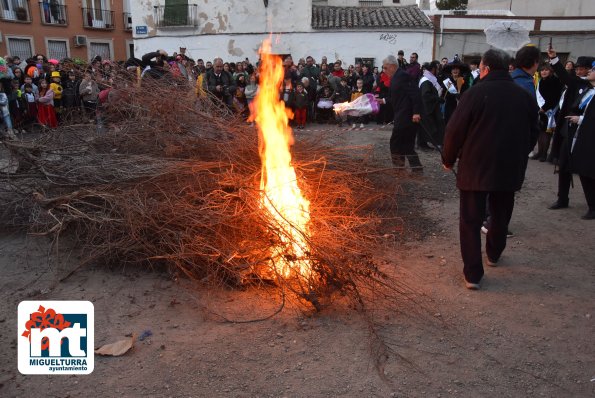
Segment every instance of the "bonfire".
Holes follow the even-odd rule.
[[[368,147],[340,147],[320,134],[294,141],[288,122],[292,116],[277,99],[283,71],[280,59],[270,54],[270,43],[265,42],[261,51],[260,93],[256,101],[256,130],[213,98],[197,97],[193,87],[184,82],[144,79],[139,86],[136,74],[121,70],[114,80],[114,98],[101,111],[101,125],[75,124],[44,131],[37,138],[2,142],[11,155],[9,165],[3,169],[0,192],[1,224],[72,244],[84,256],[80,266],[93,262],[163,268],[204,285],[255,286],[279,292],[308,308],[322,309],[340,295],[360,308],[369,294],[396,289],[374,261],[374,255],[385,244],[383,224],[394,230],[394,184],[388,184],[383,174],[378,174]]]

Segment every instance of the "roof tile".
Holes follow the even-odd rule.
[[[433,29],[433,25],[427,16],[415,5],[400,7],[337,7],[312,5],[312,28],[321,30],[326,29],[340,29],[344,28],[353,29],[378,28],[412,28]]]

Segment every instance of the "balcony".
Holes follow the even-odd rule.
[[[0,20],[4,21],[24,23],[31,23],[31,15],[28,0],[0,0]]]
[[[365,1],[360,0],[359,2],[359,6],[362,7],[379,7],[383,6],[383,1],[381,0],[373,0]]]
[[[123,22],[124,30],[129,31],[133,30],[132,29],[132,20],[131,13],[127,12],[124,12],[123,15]]]
[[[47,2],[39,2],[40,11],[41,19],[41,23],[45,25],[67,26],[68,22],[67,17],[67,11],[66,6],[58,3],[51,4]]]
[[[91,29],[114,30],[115,26],[114,11],[107,10],[94,8],[90,8],[82,7],[83,21],[83,27]]]
[[[156,25],[161,28],[176,27],[194,27],[198,26],[197,11],[197,5],[191,5],[176,5],[154,6],[156,17]]]

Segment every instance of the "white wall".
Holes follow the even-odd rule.
[[[339,59],[348,64],[353,64],[356,57],[369,57],[376,58],[377,65],[389,54],[396,55],[397,51],[403,49],[407,55],[413,52],[418,52],[420,62],[430,61],[433,43],[432,32],[400,31],[398,32],[333,32],[293,33],[278,35],[273,38],[273,53],[290,53],[296,62],[300,57],[312,55],[318,62],[324,54],[328,57],[329,62]],[[205,61],[220,57],[227,61],[233,61],[242,60],[247,57],[253,62],[258,59],[258,50],[263,39],[269,36],[265,34],[235,35],[222,34],[181,37],[151,37],[135,39],[135,53],[139,59],[143,54],[159,48],[171,52],[176,51],[180,47],[186,47],[188,55],[194,59],[201,58]]]
[[[198,9],[198,26],[194,28],[176,28],[156,29],[155,22],[154,6],[165,5],[165,0],[136,0],[131,2],[133,22],[133,35],[137,36],[135,26],[148,26],[148,35],[142,36],[171,35],[183,35],[192,34],[197,35],[231,33],[265,33],[270,31],[279,32],[298,32],[311,31],[311,1],[303,0],[286,0],[280,1],[270,0],[267,8],[262,0],[189,0],[189,4],[196,4]]]
[[[515,15],[522,16],[595,16],[595,0],[496,0],[468,0],[468,10],[496,10],[500,9],[511,10]]]

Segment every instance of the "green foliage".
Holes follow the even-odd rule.
[[[467,8],[468,0],[437,0],[436,5],[439,10],[466,10]]]

